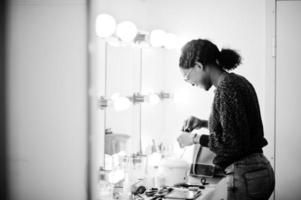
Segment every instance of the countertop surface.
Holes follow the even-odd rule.
[[[202,192],[200,196],[196,199],[199,200],[226,200],[226,193],[227,179],[225,178],[216,178],[206,177],[206,182],[209,183],[205,185],[205,189],[202,189],[201,192]],[[201,180],[201,178],[193,177],[189,176],[188,179],[187,183],[195,185],[202,185]],[[150,198],[144,197],[144,199],[152,199]]]
[[[215,178],[207,177],[206,180],[207,183],[209,183],[205,185],[205,189],[202,190],[202,192],[201,196],[196,199],[199,200],[211,200],[222,199],[222,197],[220,198],[217,196],[221,196],[220,193],[222,191],[217,192],[216,189],[218,189],[220,185],[221,181],[222,183],[222,178]],[[189,176],[188,181],[189,184],[197,184],[201,185],[201,178],[198,178]],[[225,197],[224,199],[226,199]]]

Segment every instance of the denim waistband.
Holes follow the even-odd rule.
[[[252,153],[248,155],[239,160],[234,162],[228,166],[226,167],[224,171],[227,173],[229,173],[233,172],[234,168],[234,165],[245,161],[246,160],[252,159],[253,157],[253,159],[258,157],[263,158],[267,161],[265,162],[268,162],[263,154],[264,153]]]

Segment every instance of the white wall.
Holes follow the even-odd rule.
[[[301,90],[297,88],[300,83],[300,60],[301,50],[300,43],[301,25],[300,21],[301,15],[301,1],[277,1],[277,27],[276,31],[277,37],[276,68],[276,122],[276,154],[275,163],[276,184],[275,197],[279,200],[283,199],[292,200],[300,199],[301,193],[300,189],[301,183],[301,174],[299,166],[301,162],[299,153],[301,149],[299,141],[300,141],[300,129],[299,125],[300,121],[299,117],[301,110],[300,102],[301,100]]]
[[[9,10],[8,33],[8,68],[7,73],[8,84],[7,105],[8,113],[8,138],[9,194],[12,200],[62,200],[75,199],[82,200],[86,198],[86,160],[87,114],[86,101],[87,97],[86,86],[87,67],[86,62],[86,2],[82,0],[22,0],[10,1]]]

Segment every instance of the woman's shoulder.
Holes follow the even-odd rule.
[[[220,83],[216,89],[215,94],[216,92],[216,95],[228,94],[232,96],[235,94],[240,93],[240,94],[248,92],[254,89],[251,83],[244,77],[243,76],[232,72],[233,73],[227,73],[223,80]]]
[[[233,89],[243,87],[245,87],[251,84],[246,78],[241,75],[231,72],[232,73],[227,73],[224,78],[220,83],[218,86],[219,89]]]

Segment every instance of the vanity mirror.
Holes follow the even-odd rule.
[[[116,185],[121,180],[125,180],[131,172],[131,180],[126,180],[132,182],[147,175],[155,177],[155,168],[157,168],[162,158],[172,157],[191,163],[193,158],[193,147],[180,148],[176,139],[181,133],[181,129],[184,119],[191,115],[208,117],[211,105],[212,93],[206,93],[190,86],[184,81],[178,65],[181,47],[186,41],[197,36],[196,31],[190,27],[187,31],[181,31],[181,26],[170,22],[176,20],[170,15],[160,15],[151,14],[158,2],[140,1],[128,5],[135,5],[127,7],[119,1],[104,2],[100,1],[92,1],[91,12],[91,41],[90,45],[91,59],[91,119],[91,139],[90,169],[91,187],[95,195],[100,167],[110,173],[110,182]],[[175,10],[180,10],[184,3],[176,2],[174,12],[178,14],[176,21],[181,22],[181,17],[186,18]],[[162,3],[162,9],[169,7],[167,2]]]

